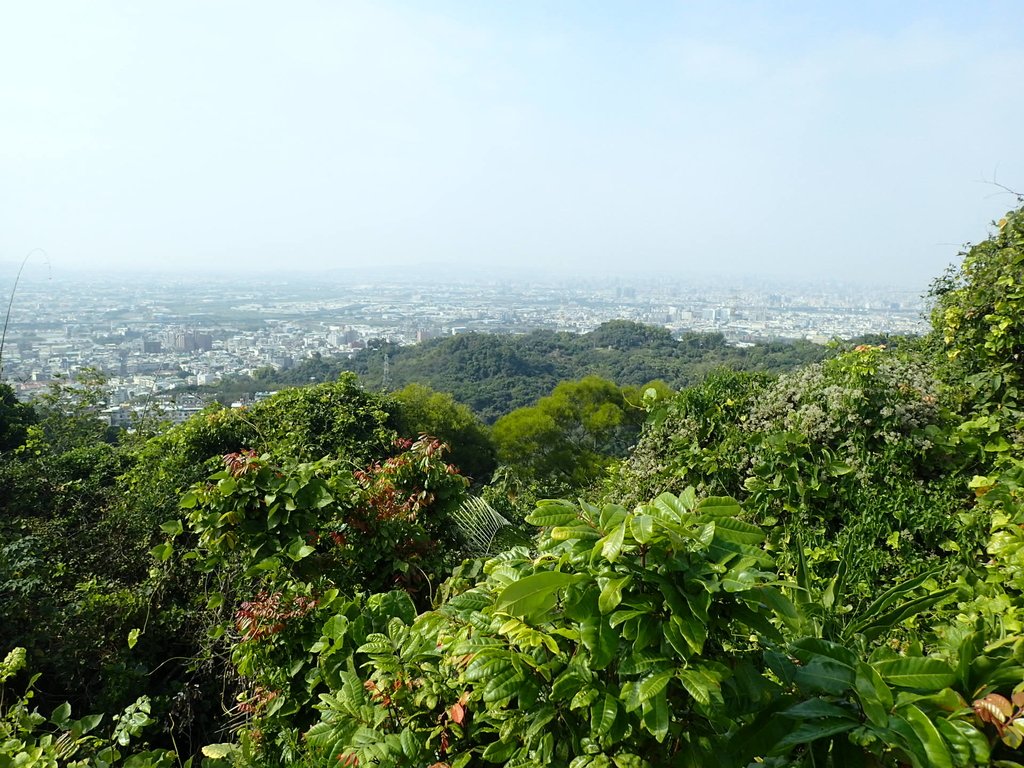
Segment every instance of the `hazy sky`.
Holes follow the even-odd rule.
[[[45,248],[54,271],[92,266],[235,271],[434,263],[483,269],[556,267],[607,273],[713,272],[848,278],[923,286],[955,258],[960,243],[985,237],[990,222],[1015,203],[985,180],[1024,190],[1024,2],[715,2],[474,0],[409,2],[145,0],[59,2],[0,0],[0,285],[30,248]]]

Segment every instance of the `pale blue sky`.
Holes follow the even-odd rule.
[[[35,0],[0,4],[0,267],[8,269],[33,247],[46,248],[54,271],[88,266],[305,270],[376,264],[435,263],[470,267],[685,274],[692,271],[857,279],[923,286],[955,258],[959,243],[984,237],[990,221],[1015,203],[983,180],[1023,189],[1024,2],[857,2],[344,2]]]

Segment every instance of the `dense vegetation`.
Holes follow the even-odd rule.
[[[522,335],[497,335],[474,333],[429,340],[420,344],[405,347],[377,341],[351,359],[314,357],[286,370],[263,369],[250,378],[233,377],[216,388],[230,394],[334,380],[342,371],[355,371],[369,388],[380,388],[384,379],[384,358],[388,357],[390,382],[398,388],[417,383],[451,394],[489,423],[518,408],[528,406],[549,393],[559,382],[596,375],[624,386],[641,386],[658,378],[677,390],[696,383],[710,370],[720,366],[777,373],[822,359],[827,353],[822,346],[803,341],[766,343],[744,348],[729,346],[719,333],[687,333],[677,340],[665,329],[622,320],[607,322],[590,333],[580,334],[537,331]]]
[[[285,391],[247,410],[211,409],[178,428],[141,424],[135,434],[109,434],[92,416],[103,382],[64,383],[31,409],[2,394],[0,433],[0,596],[6,616],[0,634],[0,768],[17,765],[230,766],[565,766],[585,768],[660,766],[1024,766],[1024,413],[1020,407],[1024,342],[1024,209],[1013,212],[934,287],[933,334],[897,344],[858,343],[781,375],[714,366],[676,393],[663,384],[632,388],[595,375],[547,383],[544,395],[487,427],[453,397],[415,384],[394,395],[367,393],[351,373],[334,382]],[[641,329],[621,324],[603,327],[607,339],[592,354]],[[638,382],[672,377],[645,368]],[[482,336],[444,340],[473,347]]]

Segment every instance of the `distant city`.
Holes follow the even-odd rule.
[[[924,297],[916,292],[838,284],[726,283],[709,280],[696,282],[558,281],[400,282],[349,283],[329,281],[314,283],[248,279],[212,282],[198,278],[140,278],[118,276],[83,280],[23,280],[15,294],[2,353],[2,377],[26,400],[56,377],[72,378],[85,367],[97,368],[110,378],[109,421],[116,424],[127,419],[136,400],[159,401],[170,420],[181,421],[204,406],[202,398],[171,396],[182,385],[216,385],[227,374],[249,374],[268,365],[281,370],[317,354],[327,357],[353,356],[377,338],[404,345],[443,335],[466,333],[520,334],[539,329],[583,333],[611,319],[625,319],[664,327],[676,333],[691,331],[721,333],[730,344],[747,345],[769,340],[806,339],[820,343],[867,334],[920,334],[928,331]]]

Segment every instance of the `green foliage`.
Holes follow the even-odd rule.
[[[862,344],[834,358],[768,382],[767,378],[721,371],[655,408],[635,451],[615,471],[608,482],[609,498],[629,503],[645,494],[677,490],[691,483],[705,492],[730,494],[743,498],[749,519],[770,528],[771,545],[784,569],[793,569],[802,556],[814,572],[829,579],[843,559],[848,569],[848,611],[869,600],[878,589],[930,570],[940,563],[971,563],[984,533],[961,490],[969,477],[956,469],[964,464],[963,448],[947,439],[955,422],[944,404],[948,393],[925,362],[914,356]]]
[[[464,545],[452,515],[465,498],[466,481],[445,458],[445,445],[426,437],[414,443],[401,441],[402,453],[353,472],[350,462],[328,457],[309,463],[292,458],[280,463],[250,451],[224,456],[225,469],[196,485],[180,499],[185,520],[170,520],[162,526],[170,538],[153,549],[153,556],[171,570],[189,564],[205,577],[206,591],[202,599],[208,613],[209,655],[227,652],[235,672],[243,679],[237,711],[253,721],[267,743],[251,749],[258,753],[273,744],[279,755],[291,755],[297,747],[298,730],[306,726],[324,673],[318,653],[312,650],[324,619],[355,592],[402,588],[412,617],[414,600],[428,605],[432,586],[455,562]]]
[[[32,687],[38,676],[33,677],[24,693],[12,701],[8,701],[7,681],[15,677],[26,665],[26,650],[19,647],[13,649],[0,664],[0,768],[56,768],[61,765],[70,768],[170,768],[177,763],[175,753],[165,750],[133,750],[129,755],[122,752],[149,726],[156,722],[150,718],[150,703],[147,697],[141,697],[112,719],[112,729],[105,731],[101,727],[104,717],[101,713],[72,720],[72,707],[66,702],[59,706],[47,717],[31,706],[34,693]]]
[[[971,382],[975,390],[986,391],[985,398],[991,409],[1007,409],[1015,427],[1020,419],[1019,406],[1022,354],[1024,350],[1024,208],[1007,213],[999,223],[997,233],[967,251],[959,268],[951,270],[931,287],[935,303],[932,315],[932,325],[944,344],[948,357],[959,362],[967,374],[975,377]]]
[[[5,383],[0,382],[0,453],[12,450],[23,444],[27,436],[27,428],[37,420],[35,413],[31,405],[20,403],[17,399],[13,389]]]
[[[250,392],[333,380],[344,370],[354,370],[369,387],[381,386],[384,356],[389,356],[389,379],[399,387],[417,383],[452,395],[458,402],[466,404],[488,424],[516,409],[528,406],[550,392],[560,382],[595,375],[633,388],[660,378],[676,389],[696,383],[707,371],[724,365],[735,369],[780,372],[823,359],[829,350],[806,341],[765,343],[743,348],[729,346],[721,334],[685,333],[677,340],[664,328],[615,319],[586,334],[558,333],[541,329],[524,335],[465,334],[435,339],[409,347],[374,342],[353,357],[329,360],[317,356],[285,371],[267,371],[253,380],[229,376],[217,392]]]
[[[410,384],[393,395],[398,407],[398,430],[403,436],[412,437],[424,434],[437,437],[451,447],[451,461],[467,476],[480,484],[489,480],[496,467],[496,452],[487,429],[467,407],[459,403],[449,394],[436,392],[421,384]]]
[[[405,765],[435,759],[453,766],[474,763],[587,765],[612,760],[628,765],[656,765],[669,759],[710,760],[736,712],[729,680],[736,674],[726,660],[737,648],[750,649],[755,624],[776,633],[757,613],[765,603],[786,604],[767,568],[771,561],[758,546],[764,535],[735,517],[740,507],[730,499],[709,498],[697,504],[691,492],[682,498],[666,495],[635,511],[552,502],[541,505],[529,520],[544,526],[536,557],[521,549],[507,552],[486,563],[483,579],[412,622],[391,621],[387,632],[357,649],[365,658],[366,679],[351,673],[335,695],[322,697],[322,723],[310,731],[309,744],[322,763],[340,754],[352,764]]]
[[[492,432],[500,460],[521,481],[528,480],[536,483],[543,494],[554,495],[584,488],[599,479],[612,458],[624,455],[639,431],[642,411],[627,402],[622,390],[611,382],[592,376],[577,382],[563,382],[533,406],[519,409],[497,421]]]

